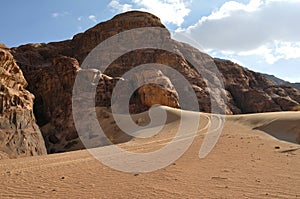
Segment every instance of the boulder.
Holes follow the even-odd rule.
[[[162,71],[153,69],[150,69],[141,71],[134,73],[132,78],[129,78],[134,82],[130,85],[134,85],[138,90],[138,94],[141,102],[141,106],[145,106],[149,108],[154,105],[162,105],[171,107],[176,108],[180,108],[178,94],[174,86],[171,81],[168,77],[164,75]],[[139,89],[139,85],[142,85]]]
[[[156,84],[146,84],[138,89],[138,93],[140,97],[141,101],[141,104],[148,107],[149,108],[155,105],[162,105],[171,107],[176,108],[180,108],[180,106],[178,100],[178,96],[176,91],[165,88],[160,85]]]

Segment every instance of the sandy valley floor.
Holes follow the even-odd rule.
[[[208,114],[201,114],[201,120],[198,135],[191,146],[182,157],[168,167],[149,173],[125,173],[114,170],[102,164],[85,150],[73,152],[36,157],[0,160],[0,198],[129,198],[273,198],[300,198],[300,145],[296,144],[300,131],[300,113],[292,112],[285,113],[272,113],[236,116],[228,116],[222,133],[216,146],[206,158],[199,160],[198,153],[210,120]],[[158,149],[169,141],[178,124],[179,118],[173,116],[169,123],[159,135],[150,139],[135,139],[119,145],[124,149],[135,152],[152,151]],[[177,110],[166,109],[170,115],[178,114]]]

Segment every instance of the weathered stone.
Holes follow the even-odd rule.
[[[23,66],[22,69],[29,83],[28,88],[35,96],[34,107],[34,111],[38,124],[41,128],[44,137],[48,152],[53,151],[56,145],[64,145],[67,139],[78,137],[73,135],[77,133],[73,123],[72,112],[72,94],[73,86],[77,72],[79,69],[79,65],[76,59],[64,56],[59,56],[55,57],[52,57],[50,65],[42,65],[39,67],[32,67]],[[53,139],[54,135],[59,141]]]
[[[168,89],[165,88],[160,85],[154,84],[147,84],[138,89],[139,97],[140,95],[142,105],[144,105],[148,107],[150,107],[154,105],[162,105],[171,107],[176,108],[180,108],[180,106],[178,100],[178,96],[176,92],[176,91]]]
[[[34,111],[38,124],[41,128],[49,152],[68,151],[84,148],[77,135],[72,116],[72,94],[75,77],[83,78],[83,82],[74,93],[76,95],[74,99],[84,102],[95,102],[96,106],[109,107],[115,103],[112,99],[112,92],[117,82],[121,83],[123,91],[116,97],[121,101],[127,99],[126,91],[132,89],[132,79],[121,78],[126,72],[143,64],[154,63],[169,66],[183,76],[190,84],[197,98],[200,111],[211,112],[213,102],[217,103],[217,109],[224,109],[224,113],[233,114],[289,110],[291,106],[297,106],[300,102],[300,92],[289,87],[277,86],[262,75],[245,69],[232,62],[213,58],[188,45],[172,40],[170,34],[155,15],[143,12],[133,11],[118,15],[109,21],[101,23],[86,31],[75,36],[70,40],[45,44],[30,44],[11,49],[14,56],[22,70],[28,82],[28,90],[35,95]],[[185,96],[184,100],[180,98],[179,93],[188,89],[174,74],[166,69],[162,69],[160,74],[150,73],[146,76],[136,73],[134,78],[138,81],[143,82],[143,78],[155,80],[153,85],[147,84],[138,89],[131,97],[129,104],[122,105],[117,109],[122,112],[127,109],[133,113],[145,111],[154,104],[159,104],[182,108],[188,110],[195,110],[189,104],[192,96]],[[150,37],[162,38],[165,43],[169,43],[169,47],[173,52],[166,51],[161,49],[141,49],[129,52],[114,60],[106,70],[100,71],[99,65],[79,67],[90,52],[99,44],[109,38],[127,30],[148,27],[159,27],[165,30],[156,34],[142,34],[146,40]],[[219,70],[224,84],[224,88],[217,88],[213,91],[208,87],[207,82],[216,87],[219,77],[210,70],[210,66],[215,64]],[[7,79],[6,84],[13,88],[18,88],[19,84]],[[113,52],[103,52],[104,59],[109,59]],[[199,63],[200,59],[200,72],[191,62]],[[19,103],[25,103],[16,96],[13,101]],[[2,126],[10,126],[9,121],[3,121]],[[54,135],[59,141],[53,139],[49,140],[50,135]],[[96,89],[96,94],[90,92]],[[8,108],[2,105],[3,110]],[[6,89],[0,86],[0,90]],[[225,108],[221,105],[225,103]]]
[[[217,60],[216,58],[215,62],[219,69],[222,74],[226,90],[229,91],[230,95],[228,95],[228,102],[231,102],[230,105],[232,112],[236,114],[241,113],[257,113],[264,112],[283,111],[287,111],[296,106],[300,104],[300,92],[296,89],[290,87],[284,86],[277,86],[272,82],[266,78],[262,75],[246,69],[230,61],[224,60]]]
[[[0,45],[0,117],[0,151],[3,157],[7,157],[30,156],[46,154],[45,144],[38,126],[35,122],[35,118],[33,112],[33,104],[34,96],[25,89],[27,83],[22,72],[14,60],[8,49],[4,45]]]

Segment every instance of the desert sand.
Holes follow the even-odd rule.
[[[183,112],[191,117],[200,114],[200,120],[198,132],[192,144],[182,157],[167,167],[148,173],[126,173],[114,170],[104,165],[96,159],[86,150],[57,154],[15,159],[4,159],[0,161],[0,198],[300,198],[300,147],[299,143],[300,125],[300,112],[265,113],[261,114],[227,116],[222,134],[213,150],[203,159],[198,158],[199,151],[212,116],[205,113]],[[124,143],[118,144],[121,148],[132,152],[143,153],[157,150],[167,144],[172,138],[176,132],[180,121],[180,110],[163,107],[167,112],[168,116],[167,123],[161,132],[155,136],[146,139],[136,138]],[[143,122],[149,120],[146,112],[132,117]],[[107,120],[101,124],[116,125],[111,121],[112,117],[106,116]],[[105,150],[108,146],[92,150]],[[113,125],[106,127],[113,130]],[[113,158],[114,154],[108,154]]]

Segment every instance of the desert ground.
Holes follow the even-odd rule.
[[[178,160],[166,167],[149,173],[128,173],[117,171],[106,166],[96,159],[86,150],[50,155],[13,159],[0,159],[0,198],[273,198],[300,198],[300,147],[299,143],[300,129],[300,112],[286,112],[245,115],[226,116],[224,127],[218,142],[211,152],[203,159],[199,159],[199,151],[211,122],[212,115],[203,113],[182,112],[191,117],[200,114],[200,120],[197,135],[189,148]],[[124,143],[118,144],[118,147],[131,152],[142,153],[154,151],[168,144],[177,130],[180,120],[180,110],[163,107],[168,115],[167,123],[161,132],[154,137],[145,139],[136,138]],[[133,117],[142,119],[147,122],[147,112]],[[111,116],[102,124],[114,125]],[[106,150],[109,146],[100,148],[92,149],[97,151]],[[113,158],[117,154],[106,154]]]

